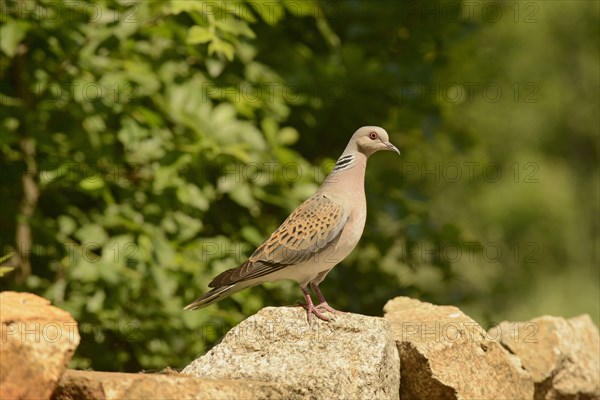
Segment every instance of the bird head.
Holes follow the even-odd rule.
[[[358,151],[368,156],[380,150],[393,151],[400,154],[400,151],[389,140],[389,136],[385,129],[375,126],[365,126],[360,128],[354,133],[350,142],[355,144]]]

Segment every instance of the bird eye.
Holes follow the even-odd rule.
[[[371,131],[369,135],[370,139],[374,140],[377,139],[378,136],[376,132],[373,131],[372,133]]]

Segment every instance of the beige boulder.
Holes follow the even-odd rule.
[[[524,367],[531,375],[535,384],[535,399],[600,399],[600,339],[597,327],[587,314],[569,319],[560,317],[544,316],[525,322],[503,322],[489,331],[490,336],[497,339],[511,352],[520,358]]]
[[[521,368],[518,358],[510,356],[500,344],[490,338],[482,327],[454,306],[439,306],[405,297],[398,297],[389,301],[384,308],[384,318],[391,323],[401,360],[401,377],[400,396],[403,400],[418,399],[533,399],[533,383],[528,373]]]
[[[69,313],[51,305],[49,301],[33,294],[28,293],[2,292],[0,296],[0,333],[1,337],[0,358],[0,399],[49,399],[80,341],[77,325]]]
[[[109,400],[132,399],[178,399],[182,400],[203,399],[219,400],[242,399],[258,400],[263,399],[301,399],[292,389],[280,384],[250,381],[213,380],[194,378],[187,376],[177,376],[157,374],[141,374],[67,370],[54,393],[53,400]]]
[[[337,315],[335,321],[324,322],[315,318],[310,327],[306,320],[306,313],[301,307],[267,307],[245,320],[228,332],[220,343],[203,356],[194,361],[184,369],[182,373],[204,378],[225,379],[247,379],[268,382],[280,382],[295,388],[296,394],[305,398],[324,399],[398,399],[400,376],[399,358],[388,323],[381,318],[363,316],[349,313]]]

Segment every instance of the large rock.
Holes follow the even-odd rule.
[[[533,384],[530,375],[520,367],[519,359],[513,358],[498,343],[492,340],[478,324],[455,307],[449,306],[439,306],[404,297],[398,297],[388,302],[384,307],[385,317],[391,324],[399,351],[401,360],[401,377],[400,396],[402,400],[421,399],[533,399]]]
[[[598,329],[587,314],[570,319],[565,319],[560,317],[544,316],[525,322],[503,322],[489,331],[490,336],[499,340],[511,352],[519,356],[525,369],[529,371],[535,383],[535,399],[600,399],[600,340]]]
[[[247,379],[271,382],[281,382],[296,388],[298,396],[315,399],[398,399],[399,392],[400,370],[398,353],[387,322],[380,318],[349,314],[336,315],[335,321],[325,322],[314,318],[310,327],[306,320],[306,312],[300,307],[268,307],[242,322],[227,333],[222,342],[186,367],[182,373],[205,378],[228,379]]]
[[[264,382],[247,381],[208,380],[184,376],[174,376],[158,374],[138,374],[67,370],[53,396],[53,400],[109,400],[132,399],[178,399],[182,400],[201,399],[221,400],[240,399],[256,400],[263,399],[301,399],[295,392],[284,385]]]
[[[52,306],[49,301],[30,293],[2,292],[0,296],[0,333],[1,337],[0,358],[0,399],[49,399],[80,341],[77,325],[68,312]]]

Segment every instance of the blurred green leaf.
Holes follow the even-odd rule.
[[[229,61],[233,61],[235,49],[233,45],[225,41],[215,37],[215,39],[211,41],[208,48],[209,50],[209,54],[215,53],[224,55]]]
[[[228,19],[215,21],[215,27],[220,30],[224,32],[232,34],[235,36],[244,36],[250,38],[255,38],[256,36],[250,28],[246,22],[240,20]]]
[[[190,44],[201,44],[213,41],[216,37],[214,33],[209,28],[195,25],[189,29],[188,33],[187,42]]]
[[[14,267],[6,267],[0,266],[0,278],[4,276],[14,270]]]
[[[30,25],[22,21],[10,20],[0,27],[0,50],[10,57],[14,57],[18,46],[26,35]]]

